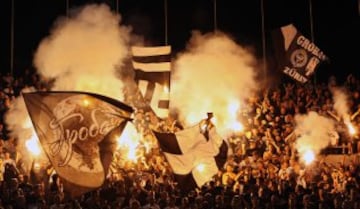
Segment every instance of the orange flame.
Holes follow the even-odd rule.
[[[39,142],[37,137],[35,133],[33,133],[30,139],[28,139],[25,143],[26,147],[31,154],[35,156],[39,156],[41,154],[41,150]]]
[[[205,164],[201,163],[197,165],[196,168],[199,172],[204,172],[206,167]]]
[[[348,130],[351,135],[355,135],[357,132],[355,128],[351,122],[349,121],[345,121],[346,127],[347,125]]]
[[[139,144],[140,141],[139,136],[134,126],[132,125],[127,125],[122,133],[122,134],[118,139],[118,149],[120,149],[124,151],[124,153],[128,153],[126,155],[127,159],[131,161],[136,162],[138,158],[137,153],[137,148]]]
[[[227,128],[233,131],[239,132],[243,131],[244,128],[242,123],[241,122],[237,120],[237,114],[240,109],[241,106],[239,101],[237,100],[233,100],[235,101],[231,101],[228,106],[228,115],[229,115],[227,123]]]
[[[305,164],[306,165],[310,165],[315,159],[315,154],[313,150],[309,149],[308,149],[303,153],[302,158]]]

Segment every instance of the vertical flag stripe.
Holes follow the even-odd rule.
[[[163,118],[167,117],[169,112],[169,96],[170,84],[171,62],[171,46],[158,46],[156,47],[132,47],[131,49],[133,57],[132,62],[133,67],[135,72],[135,80],[137,81],[140,91],[145,100],[157,116]],[[148,84],[144,85],[144,82],[148,82]]]
[[[148,84],[149,82],[145,80],[140,80],[136,83],[138,84],[138,88],[142,95],[144,98],[144,96],[146,93],[148,86]]]
[[[147,86],[144,96],[145,101],[151,101],[153,97],[156,85],[154,84],[156,83],[148,83]]]
[[[165,100],[169,101],[169,94],[167,90],[166,92],[165,86],[155,83],[155,87],[154,90],[153,95],[150,101],[150,106],[151,106],[158,117],[164,118],[168,116],[168,108],[165,108],[165,109],[159,106],[159,101],[161,101]]]

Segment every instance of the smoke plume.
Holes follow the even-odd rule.
[[[34,131],[32,123],[26,108],[24,100],[21,95],[13,100],[8,110],[5,115],[4,120],[7,125],[7,129],[10,130],[10,137],[15,139],[17,143],[17,149],[22,157],[24,161],[25,166],[30,165],[32,158],[29,153],[26,149],[25,145],[26,141],[30,139],[34,135]],[[22,90],[22,92],[34,92],[36,88],[30,87]],[[25,167],[21,169],[29,169]]]
[[[111,12],[110,8],[106,4],[94,5],[88,5],[78,10],[78,12],[68,18],[66,17],[59,18],[49,36],[42,40],[35,54],[34,63],[38,71],[44,78],[55,79],[53,90],[71,90],[88,91],[102,94],[111,97],[122,100],[122,89],[123,85],[115,71],[123,66],[124,58],[128,57],[128,43],[130,39],[130,31],[127,27],[120,26],[120,15]]]
[[[348,100],[348,96],[346,93],[345,89],[344,89],[337,87],[331,87],[330,90],[332,92],[334,104],[333,106],[335,110],[340,117],[345,120],[349,120],[349,111]]]
[[[295,120],[296,124],[295,129],[295,133],[300,136],[298,137],[295,144],[297,150],[300,154],[304,154],[306,151],[310,150],[317,154],[324,148],[326,148],[331,142],[330,133],[335,130],[335,126],[333,120],[326,117],[322,116],[315,112],[310,112],[305,115],[295,115]]]
[[[50,35],[42,40],[34,56],[34,64],[38,73],[44,81],[55,80],[50,90],[69,91],[85,91],[105,95],[120,100],[124,99],[122,89],[124,85],[119,76],[124,67],[124,61],[128,54],[128,49],[130,37],[130,29],[119,25],[121,20],[120,15],[111,12],[110,8],[104,4],[94,4],[78,8],[70,17],[60,17],[55,23]],[[29,154],[25,147],[25,142],[36,135],[22,97],[22,96],[15,99],[5,116],[5,121],[10,134],[20,142],[17,149],[20,153]],[[35,89],[27,89],[26,91],[35,91]],[[24,155],[24,159],[31,159]]]
[[[179,113],[180,117],[185,124],[189,124],[194,123],[206,117],[206,112],[213,112],[217,122],[219,129],[228,126],[229,121],[236,119],[237,110],[241,107],[241,102],[252,94],[256,88],[255,74],[255,59],[252,54],[242,47],[238,45],[228,36],[220,32],[203,35],[197,32],[194,32],[185,52],[178,55],[174,63],[174,71],[171,82],[171,100],[170,104],[172,109],[176,109]]]

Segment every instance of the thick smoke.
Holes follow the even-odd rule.
[[[305,115],[296,115],[295,118],[296,125],[295,128],[295,133],[300,136],[296,141],[296,148],[299,153],[302,154],[309,150],[313,151],[317,155],[322,149],[327,147],[331,142],[330,133],[335,130],[335,126],[333,120],[326,117],[322,116],[315,112],[310,112]]]
[[[34,63],[39,73],[45,78],[56,79],[52,90],[71,90],[88,91],[98,93],[118,99],[123,100],[122,89],[123,85],[115,71],[123,66],[123,62],[128,55],[128,43],[130,39],[130,29],[120,26],[120,15],[111,12],[110,8],[106,4],[95,5],[88,5],[78,10],[79,12],[67,18],[67,17],[60,18],[51,32],[50,36],[41,41],[35,55]]]
[[[34,131],[32,123],[26,108],[24,100],[21,95],[13,100],[8,110],[5,115],[4,120],[7,125],[7,129],[10,130],[10,137],[15,139],[17,146],[16,148],[24,161],[25,166],[21,169],[28,169],[27,166],[31,163],[32,157],[26,149],[25,145],[26,141],[33,137]],[[34,92],[36,88],[30,87],[29,88],[23,89],[22,92]]]
[[[85,91],[102,94],[119,100],[123,100],[123,83],[118,76],[121,72],[125,60],[128,56],[128,50],[130,35],[130,29],[120,26],[120,16],[111,12],[110,8],[106,4],[95,5],[87,5],[77,10],[69,17],[61,17],[57,20],[55,25],[49,36],[42,40],[34,56],[34,64],[39,74],[41,75],[43,80],[55,80],[51,90],[68,91]],[[35,136],[35,132],[25,106],[22,95],[15,99],[11,107],[7,112],[5,116],[5,121],[10,132],[10,134],[18,140],[18,145],[17,150],[24,155],[29,154],[24,145],[26,141]],[[26,91],[35,91],[35,89],[27,89]],[[24,159],[31,159],[24,156]]]
[[[255,80],[256,75],[254,65],[256,64],[254,56],[244,48],[238,45],[229,37],[222,33],[214,33],[203,35],[197,32],[194,32],[185,52],[180,54],[174,62],[174,71],[171,83],[171,108],[179,111],[180,117],[187,124],[194,123],[206,117],[206,112],[213,112],[218,122],[218,127],[221,128],[226,123],[229,117],[236,117],[236,112],[229,112],[229,108],[236,103],[240,103],[252,94],[257,84]]]
[[[333,104],[334,109],[340,117],[344,120],[349,120],[349,111],[348,100],[348,96],[346,93],[345,89],[344,89],[337,87],[331,87],[330,89],[332,93],[333,97],[334,105]]]
[[[13,137],[18,137],[24,139],[28,139],[33,134],[32,131],[32,125],[31,120],[28,114],[23,97],[19,96],[13,100],[4,118],[6,124],[8,129],[12,130],[12,132],[10,132],[10,136]],[[23,88],[22,92],[32,92],[36,90],[32,87],[24,89]],[[17,134],[15,135],[11,135],[15,133]]]

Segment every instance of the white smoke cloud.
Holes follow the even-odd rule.
[[[30,164],[32,159],[25,147],[25,142],[29,139],[34,135],[34,131],[32,123],[26,108],[24,100],[21,95],[14,99],[4,117],[4,120],[7,126],[7,129],[10,130],[10,137],[17,139],[17,149],[21,155],[23,160],[26,161],[25,164]],[[36,88],[30,87],[22,90],[22,92],[34,92]]]
[[[14,137],[18,137],[26,139],[30,137],[32,133],[32,131],[31,133],[32,125],[31,120],[28,114],[23,97],[20,94],[20,96],[14,99],[11,104],[8,111],[6,113],[4,119],[8,129],[12,130],[13,131],[9,133],[11,134],[16,133],[16,136],[11,136]],[[36,90],[32,87],[24,89],[23,88],[22,92],[33,92]]]
[[[94,4],[81,7],[71,17],[59,17],[55,24],[49,36],[44,38],[39,45],[34,57],[34,63],[37,73],[41,75],[43,80],[55,80],[51,90],[68,91],[86,91],[100,94],[120,100],[124,99],[122,89],[124,85],[119,76],[124,67],[124,61],[128,56],[128,50],[130,38],[130,29],[120,25],[121,18],[119,14],[114,14],[106,4]],[[20,96],[13,101],[10,109],[6,112],[5,121],[10,134],[19,141],[17,150],[24,155],[29,155],[29,153],[26,149],[25,142],[34,136],[35,132],[29,116],[22,96]],[[24,92],[35,91],[35,89],[25,89]],[[28,160],[27,156],[22,156]]]
[[[217,120],[219,130],[232,116],[231,120],[236,119],[236,111],[229,112],[233,105],[241,108],[241,101],[251,95],[256,88],[257,84],[255,80],[255,59],[253,55],[244,48],[236,44],[233,40],[223,33],[207,34],[203,35],[195,31],[192,37],[185,52],[180,54],[174,62],[174,72],[172,76],[171,87],[171,108],[179,110],[180,118],[187,124],[196,122],[206,117],[206,112],[213,112]],[[240,106],[236,104],[240,102]]]
[[[116,69],[123,67],[123,61],[128,55],[128,46],[130,39],[130,29],[120,25],[121,18],[119,14],[112,13],[109,7],[105,4],[88,5],[78,10],[78,12],[72,16],[59,18],[49,36],[42,40],[35,54],[34,63],[38,71],[43,77],[55,79],[53,90],[69,90],[88,91],[98,93],[121,100],[123,98],[122,91],[123,84],[116,73]]]
[[[337,112],[337,114],[345,120],[348,120],[349,118],[349,112],[350,114],[348,103],[348,96],[345,90],[345,89],[338,87],[331,87],[330,90],[332,92],[334,104],[333,106],[335,111]]]
[[[326,117],[322,116],[315,112],[312,111],[305,115],[295,115],[295,120],[296,124],[295,129],[295,133],[300,136],[296,141],[295,145],[297,150],[300,154],[304,154],[306,151],[310,150],[317,154],[323,149],[327,147],[331,143],[330,133],[335,130],[335,126],[334,121]]]
[[[353,135],[357,133],[357,131],[355,127],[351,122],[351,116],[349,104],[349,96],[347,93],[345,88],[337,87],[333,86],[329,88],[332,93],[334,103],[333,107],[341,119],[343,119],[344,124],[346,125],[350,134]]]

